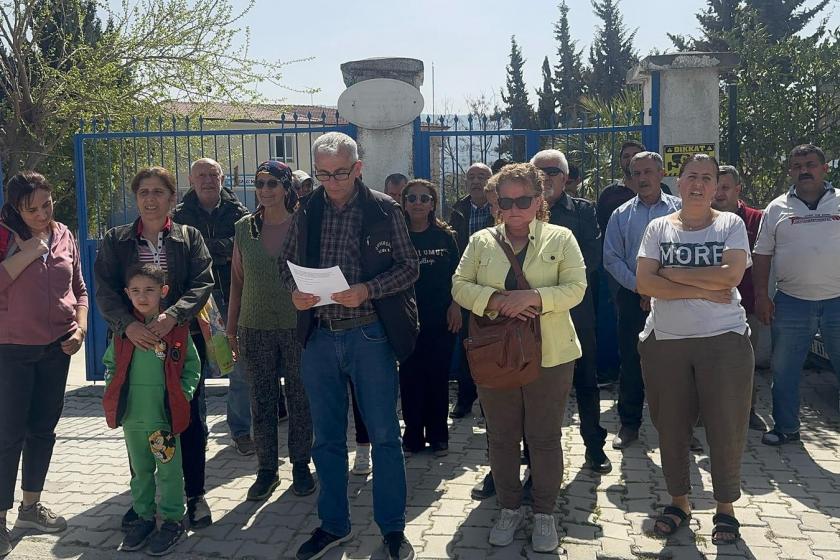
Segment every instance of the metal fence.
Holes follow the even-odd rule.
[[[166,167],[175,176],[180,198],[189,188],[188,178],[190,165],[196,159],[209,156],[220,163],[226,175],[225,182],[251,210],[256,206],[253,184],[254,173],[259,162],[275,158],[312,175],[311,145],[319,135],[332,131],[340,131],[356,137],[356,126],[342,122],[337,112],[329,119],[326,113],[315,115],[310,114],[282,116],[277,123],[234,123],[241,128],[228,128],[224,122],[201,119],[133,119],[128,130],[113,130],[110,121],[83,123],[74,138],[74,160],[78,221],[78,236],[81,247],[83,273],[91,294],[94,290],[93,268],[99,241],[110,227],[133,221],[137,215],[136,203],[130,188],[131,180],[139,169],[155,165]],[[104,369],[100,361],[106,347],[107,326],[96,308],[95,299],[91,298],[90,326],[86,342],[86,365],[89,379],[102,379]]]
[[[426,117],[424,127],[417,126],[415,130],[415,150],[414,167],[416,176],[429,178],[440,186],[444,214],[447,206],[466,194],[463,188],[466,172],[472,163],[481,162],[489,165],[502,156],[514,161],[527,161],[540,150],[552,148],[564,151],[570,165],[576,165],[580,170],[583,181],[582,193],[595,199],[602,189],[622,176],[618,155],[621,142],[631,139],[653,146],[658,146],[658,123],[646,124],[643,112],[634,112],[605,119],[598,115],[582,115],[573,126],[547,129],[513,129],[501,118],[492,118],[482,115]]]

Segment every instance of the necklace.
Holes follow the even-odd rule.
[[[677,218],[684,230],[689,231],[694,231],[702,229],[708,226],[711,222],[710,218],[714,218],[712,215],[708,215],[701,221],[699,225],[692,225],[684,221],[682,215],[682,211],[679,211],[677,217]]]

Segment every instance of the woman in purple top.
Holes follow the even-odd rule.
[[[55,428],[62,412],[65,388],[71,356],[81,348],[87,328],[88,296],[81,272],[79,252],[74,237],[67,227],[53,219],[52,187],[42,175],[29,170],[11,178],[7,185],[7,200],[0,212],[0,508],[0,557],[11,551],[5,515],[13,504],[17,470],[22,456],[22,483],[23,497],[15,527],[32,528],[47,532],[56,532],[66,529],[66,521],[41,504],[40,499],[55,442]]]

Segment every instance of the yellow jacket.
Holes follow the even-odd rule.
[[[540,320],[542,339],[542,367],[551,367],[575,360],[583,354],[568,310],[581,302],[587,285],[584,261],[577,242],[569,229],[535,220],[530,225],[530,239],[523,267],[524,274],[531,287],[539,291],[542,301],[542,313]],[[497,291],[504,290],[505,279],[510,269],[510,262],[492,234],[493,229],[498,230],[507,242],[504,226],[500,225],[479,231],[471,237],[453,278],[452,296],[459,305],[480,316],[485,314],[490,297]],[[494,317],[496,312],[488,312],[488,317]]]

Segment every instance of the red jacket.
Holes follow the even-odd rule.
[[[164,338],[168,350],[164,362],[165,380],[168,410],[170,415],[172,432],[178,435],[186,430],[190,422],[190,405],[181,386],[181,375],[187,355],[187,339],[189,335],[189,324],[175,326]],[[106,389],[103,399],[103,406],[108,426],[112,428],[119,427],[125,410],[128,393],[128,376],[134,350],[134,346],[128,338],[114,335],[116,369],[113,379]]]
[[[742,218],[746,226],[750,249],[754,248],[763,212],[759,210],[749,207],[741,201],[739,201],[737,210],[735,213]],[[754,313],[754,292],[751,268],[744,272],[742,282],[737,286],[742,298],[742,305],[749,316]]]

